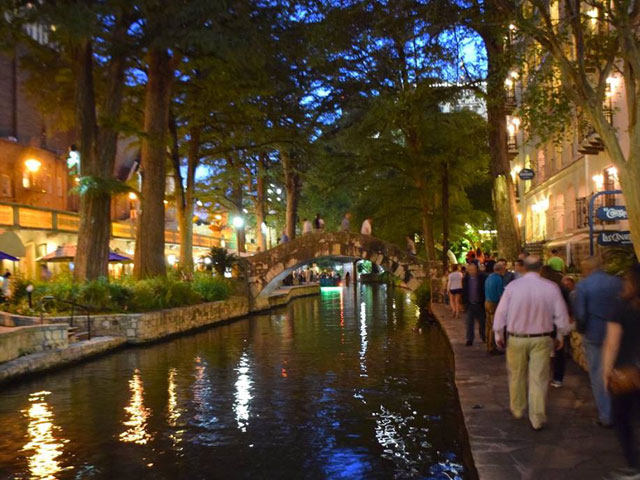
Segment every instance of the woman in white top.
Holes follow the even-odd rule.
[[[462,290],[463,274],[458,269],[458,264],[451,265],[451,272],[448,277],[448,283],[447,287],[450,298],[450,305],[455,318],[458,318],[462,310]]]

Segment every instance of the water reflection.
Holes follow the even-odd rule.
[[[178,373],[176,368],[170,368],[168,376],[168,392],[167,415],[167,421],[170,427],[178,427],[179,420],[183,412],[178,403],[177,386],[176,382]],[[168,435],[172,440],[175,448],[182,440],[184,430],[179,428]]]
[[[366,356],[368,344],[367,336],[366,313],[366,303],[362,301],[360,312],[360,349],[359,353],[360,359],[360,363],[361,377],[367,377]]]
[[[413,331],[415,306],[406,304],[404,291],[359,285],[318,299],[299,299],[285,309],[141,349],[128,349],[76,366],[0,389],[0,479],[57,478],[113,478],[119,480],[138,480],[142,478],[331,478],[468,478],[461,463],[463,446],[447,340],[439,328],[428,328],[419,336]],[[30,393],[41,390],[52,390],[51,396],[36,395],[27,403]],[[72,463],[76,467],[69,473],[60,470]],[[314,314],[314,305],[320,304],[319,317]]]
[[[214,414],[215,410],[214,406],[211,401],[213,393],[213,386],[207,372],[208,364],[202,357],[196,357],[195,376],[195,380],[192,386],[193,401],[195,409],[194,419],[197,426],[210,430],[218,421],[218,417]],[[201,432],[195,440],[199,443],[207,443],[215,441],[215,436],[209,433]]]
[[[238,427],[241,431],[245,432],[249,423],[249,405],[252,398],[252,381],[249,374],[250,370],[250,365],[249,358],[246,352],[243,352],[236,369],[238,376],[235,386],[234,403],[233,409],[236,415],[236,419]],[[282,368],[283,377],[287,376],[285,368]]]
[[[21,412],[29,421],[27,432],[29,440],[21,450],[27,453],[27,457],[31,478],[42,479],[53,479],[57,478],[56,474],[63,470],[59,457],[63,455],[64,440],[56,438],[55,433],[60,433],[60,428],[53,423],[53,413],[45,398],[52,392],[40,391],[29,395],[30,408]]]
[[[118,436],[122,442],[143,445],[147,443],[152,437],[147,431],[147,422],[152,411],[144,406],[144,390],[142,381],[139,370],[135,369],[132,377],[129,383],[129,388],[131,395],[129,404],[124,408],[128,418],[122,424],[128,428]]]

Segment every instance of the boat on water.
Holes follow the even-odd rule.
[[[319,281],[321,287],[333,287],[340,286],[341,284],[341,279],[338,277],[323,277],[325,278],[320,278]]]

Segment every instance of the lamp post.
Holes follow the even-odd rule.
[[[235,216],[232,221],[236,234],[236,249],[239,253],[240,252],[239,243],[239,237],[239,233],[240,229],[242,229],[244,225],[244,219],[240,216]]]

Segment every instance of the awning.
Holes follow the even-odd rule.
[[[0,234],[0,251],[13,257],[24,257],[26,253],[26,249],[19,236],[13,231],[7,230]]]
[[[19,261],[19,258],[15,257],[4,252],[0,251],[0,260],[6,260],[14,262]]]
[[[571,243],[571,244],[580,243],[586,241],[590,238],[588,233],[579,233],[566,237],[560,238],[546,243],[545,247],[556,247],[565,245]]]
[[[66,262],[72,262],[76,255],[77,245],[67,245],[58,247],[55,251],[36,260],[42,263],[53,263],[57,262],[61,263]],[[128,263],[134,261],[129,257],[110,250],[109,255],[109,262],[116,263]]]

